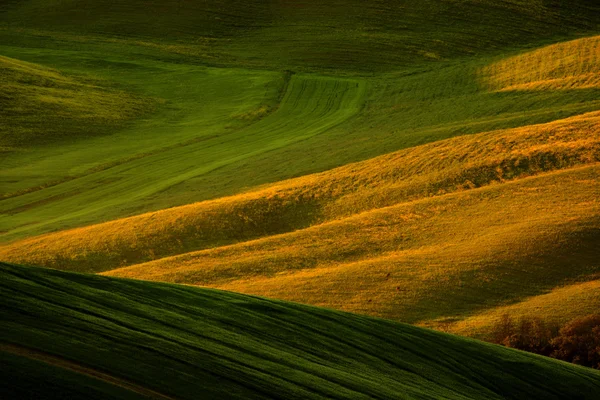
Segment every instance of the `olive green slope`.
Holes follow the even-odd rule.
[[[499,2],[491,0],[456,1],[452,0],[375,0],[367,2],[358,0],[302,1],[277,0],[227,1],[131,0],[124,2],[84,0],[26,0],[9,4],[0,22],[13,30],[51,31],[80,36],[113,36],[163,44],[172,53],[191,57],[213,64],[234,64],[273,69],[295,67],[339,70],[380,71],[422,62],[443,60],[522,45],[559,36],[568,36],[598,28],[600,7],[588,1],[535,1],[515,0]]]
[[[413,146],[460,135],[548,122],[599,109],[599,94],[596,86],[573,87],[563,90],[500,87],[493,68],[505,58],[561,41],[600,33],[600,6],[584,1],[460,1],[374,1],[366,3],[357,0],[313,1],[158,1],[154,0],[92,1],[25,0],[4,2],[0,10],[0,54],[12,59],[36,64],[38,69],[50,67],[60,75],[86,82],[100,82],[120,99],[101,100],[93,89],[80,91],[55,118],[56,102],[45,102],[48,108],[36,109],[35,118],[10,122],[6,136],[17,137],[37,120],[48,123],[33,133],[40,136],[59,131],[60,143],[34,139],[8,148],[1,156],[0,191],[5,200],[0,203],[2,242],[238,193],[252,187],[331,168]],[[330,121],[319,123],[327,107],[285,109],[287,99],[300,95],[298,81],[327,82],[331,85],[314,85],[312,94],[301,99],[307,102],[334,102]],[[265,140],[264,129],[284,118],[295,121],[280,140]],[[91,101],[99,115],[118,119],[118,124],[96,126],[91,112],[82,120],[68,109],[88,111]],[[20,86],[11,96],[24,102],[36,85]],[[142,112],[128,112],[130,99],[142,99]],[[536,65],[521,67],[526,76],[536,76]],[[580,48],[592,52],[598,48],[593,40]]]

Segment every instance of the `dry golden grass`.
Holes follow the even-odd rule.
[[[530,52],[503,60],[484,68],[481,72],[482,80],[487,87],[493,90],[505,91],[524,90],[562,90],[585,89],[600,89],[600,35],[567,42],[555,44]]]
[[[561,326],[573,319],[582,316],[597,313],[600,308],[600,279],[557,288],[548,293],[528,298],[521,302],[512,305],[496,307],[478,314],[450,324],[444,323],[438,324],[434,321],[425,325],[438,329],[442,328],[447,331],[461,335],[484,338],[500,320],[504,315],[508,315],[517,321],[521,318],[531,319],[536,318],[542,318],[547,322],[557,326]]]
[[[544,293],[573,279],[586,280],[591,274],[600,272],[596,254],[600,244],[600,164],[543,174],[511,182],[409,202],[367,212],[298,231],[229,246],[186,254],[111,271],[106,275],[209,286],[341,309],[415,323],[446,318],[454,318]]]
[[[405,150],[317,174],[285,181],[245,194],[160,211],[97,225],[45,235],[5,245],[0,250],[0,258],[9,261],[79,271],[103,271],[197,250],[217,247],[296,230],[363,212],[400,203],[499,183],[554,170],[593,163],[600,161],[600,111],[546,124],[460,137]]]

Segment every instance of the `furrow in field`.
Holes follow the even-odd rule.
[[[591,400],[598,387],[599,374],[592,370],[501,347],[383,320],[229,292],[60,272],[52,270],[0,264],[0,290],[7,301],[2,311],[7,322],[0,333],[2,341],[44,352],[115,375],[178,398],[215,398],[242,399],[271,397],[282,398],[395,398],[400,392],[410,398],[444,398],[453,399],[527,397],[558,399],[572,393]],[[38,372],[31,365],[22,363],[19,371],[6,371],[6,376],[18,378],[21,370],[27,375]],[[86,382],[74,381],[80,392]]]
[[[101,271],[182,253],[225,245],[291,231],[369,210],[415,200],[509,181],[549,171],[600,162],[600,113],[596,112],[547,124],[461,137],[409,149],[321,173],[294,179],[241,195],[203,202],[24,240],[0,247],[0,256],[5,260],[79,271]]]
[[[111,385],[117,386],[149,398],[156,399],[165,399],[172,400],[173,398],[128,381],[66,359],[59,357],[37,350],[14,344],[0,343],[0,351],[11,354],[42,362],[58,368],[67,370],[96,379]]]
[[[151,196],[172,186],[230,164],[239,163],[252,156],[271,151],[322,133],[351,117],[358,110],[364,94],[365,84],[357,80],[340,80],[341,90],[336,91],[338,79],[302,75],[293,77],[280,107],[275,113],[245,129],[184,146],[170,149],[164,152],[139,159],[111,168],[108,174],[110,178],[107,183],[107,174],[93,174],[32,193],[2,201],[0,212],[14,217],[0,229],[6,232],[5,239],[34,231],[44,231],[46,226],[65,224],[83,223],[87,220],[100,218],[103,213],[110,212],[112,208],[126,208],[129,202]],[[60,194],[76,190],[78,194],[61,200]],[[52,197],[56,201],[40,203],[38,201]],[[325,107],[329,98],[334,102],[331,108]],[[63,210],[59,214],[48,210]],[[21,215],[18,211],[28,211]]]

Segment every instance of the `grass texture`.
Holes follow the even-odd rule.
[[[382,1],[207,1],[10,0],[0,4],[0,197],[0,259],[69,270],[210,286],[316,304],[481,336],[493,320],[506,309],[525,315],[540,309],[551,319],[587,311],[595,298],[560,302],[577,287],[597,281],[598,213],[600,7],[590,1],[467,0]]]
[[[552,173],[504,184],[395,205],[285,234],[243,243],[190,253],[109,271],[109,275],[211,286],[375,315],[414,323],[445,318],[460,318],[470,313],[513,302],[548,291],[573,279],[585,280],[599,269],[597,257],[599,210],[598,165]],[[566,186],[571,188],[568,194],[563,191]]]
[[[600,388],[600,374],[596,371],[501,347],[391,322],[312,307],[219,291],[76,274],[2,264],[0,286],[5,301],[1,310],[3,322],[1,337],[4,347],[25,349],[17,355],[3,351],[2,358],[19,369],[3,369],[3,381],[21,382],[65,365],[80,365],[80,370],[98,370],[115,381],[125,381],[161,393],[161,398],[378,398],[515,399],[535,397],[549,399],[569,398],[592,399]],[[42,379],[36,383],[51,399],[56,389],[78,393],[91,387],[90,396],[99,392],[115,398],[136,398],[136,392],[128,396],[118,387],[111,388],[107,380],[80,377],[74,381],[69,369],[56,379]],[[41,363],[26,354],[46,354],[46,363]],[[3,393],[13,390],[18,385],[2,386]]]
[[[594,85],[575,85],[566,90],[501,90],[492,82],[499,79],[493,72],[509,53],[520,59],[554,60],[557,55],[567,77],[577,74],[584,81],[598,70],[592,56],[597,53],[598,40],[580,39],[562,45],[560,53],[554,47],[521,54],[510,40],[493,52],[475,51],[468,59],[459,54],[448,55],[447,61],[417,62],[375,74],[355,69],[339,70],[305,68],[293,63],[250,69],[239,57],[230,62],[217,54],[215,64],[204,63],[194,57],[171,53],[166,49],[176,45],[127,34],[110,38],[86,31],[77,36],[76,28],[61,22],[62,30],[33,31],[17,22],[16,13],[25,13],[25,5],[14,6],[3,15],[16,17],[3,25],[0,47],[5,55],[51,67],[62,73],[109,81],[117,88],[154,104],[157,109],[151,116],[141,115],[108,137],[98,132],[82,142],[76,134],[72,142],[41,146],[36,143],[3,155],[2,185],[4,200],[0,209],[6,216],[0,226],[3,242],[238,193],[257,186],[328,169],[402,149],[455,136],[548,122],[599,109],[598,90]],[[273,128],[280,117],[288,120],[287,101],[300,94],[302,79],[316,83],[304,100],[324,107],[330,96],[337,111],[327,122],[320,124],[323,110],[288,109],[303,120],[271,141],[260,130]],[[253,27],[229,37],[209,36],[230,46],[253,49],[245,40],[255,41]],[[531,14],[513,4],[495,9],[497,23],[501,16],[532,18]],[[307,13],[314,16],[325,11],[312,1],[297,17],[319,26]],[[537,79],[536,70],[550,62],[522,61],[522,71],[531,68],[531,79]],[[568,61],[581,52],[591,60],[571,72]],[[545,22],[558,18],[567,25],[574,22],[563,13],[541,13]],[[46,15],[41,2],[28,2],[39,15]],[[335,93],[346,85],[348,92],[344,100]],[[475,11],[469,7],[484,7],[471,2],[460,9]],[[105,22],[103,12],[88,14]],[[359,60],[382,59],[374,53]],[[51,11],[59,12],[68,2],[62,2]],[[256,30],[285,28],[260,25]],[[592,13],[580,20],[589,26]],[[290,70],[309,71],[313,74],[293,74]],[[35,18],[24,18],[25,25],[34,24]],[[220,45],[206,44],[215,53]],[[264,60],[266,56],[254,53],[254,58]],[[332,58],[331,65],[345,65]],[[577,5],[572,12],[584,12]],[[276,54],[289,54],[278,48]],[[329,81],[330,86],[316,84]]]
[[[75,220],[79,223],[91,219],[106,218],[107,210],[132,203],[183,182],[192,177],[205,174],[229,164],[239,162],[262,153],[285,147],[292,143],[305,140],[341,123],[357,110],[364,94],[365,85],[359,81],[354,80],[294,75],[290,80],[287,91],[277,110],[243,129],[233,130],[226,134],[202,137],[187,143],[172,146],[164,151],[148,154],[131,161],[113,166],[99,174],[93,173],[41,190],[9,198],[3,202],[3,212],[14,216],[5,219],[4,224],[21,224],[28,231]],[[252,112],[241,114],[240,119],[255,118],[256,109]],[[17,227],[12,234],[18,235],[20,231]],[[143,175],[149,179],[140,180]]]
[[[460,335],[482,337],[487,339],[485,335],[498,323],[504,315],[508,315],[515,320],[540,318],[541,315],[546,322],[555,326],[561,326],[578,317],[592,314],[597,311],[600,303],[600,280],[594,280],[587,282],[568,285],[553,290],[545,294],[528,298],[518,303],[509,306],[499,307],[473,316],[453,324],[447,324],[444,329]]]
[[[200,2],[169,0],[161,2],[141,0],[131,0],[117,4],[108,0],[49,0],[28,0],[18,2],[10,1],[0,17],[0,24],[13,31],[56,32],[75,36],[80,43],[93,36],[133,40],[163,47],[168,53],[204,64],[275,69],[297,68],[336,71],[383,71],[422,63],[435,62],[526,45],[533,42],[598,29],[599,6],[583,0],[572,1],[567,4],[561,0],[539,1],[512,0],[499,3],[492,0],[447,1],[427,0],[374,0],[367,3],[358,0],[304,1],[300,4],[277,0],[262,1],[212,0]]]
[[[207,249],[300,229],[367,211],[444,194],[460,192],[467,194],[470,189],[498,184],[555,170],[597,163],[600,159],[600,113],[594,112],[550,123],[456,138],[404,150],[317,174],[284,181],[249,193],[189,205],[19,241],[0,248],[0,256],[9,261],[86,272],[97,272],[197,250]]]
[[[106,134],[122,127],[124,123],[152,107],[140,99],[121,91],[103,88],[94,82],[87,82],[63,75],[55,70],[5,57],[0,56],[0,90],[3,94],[0,98],[0,151],[5,152],[18,148],[28,147],[33,143],[43,145],[57,141],[76,140],[89,135],[90,132]]]

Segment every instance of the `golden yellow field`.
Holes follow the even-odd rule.
[[[438,324],[434,322],[426,325],[438,329],[442,328],[450,332],[462,335],[486,338],[486,334],[505,315],[510,315],[516,322],[521,318],[542,318],[547,323],[560,326],[579,316],[597,313],[600,306],[600,280],[593,280],[588,282],[573,284],[557,288],[546,294],[527,298],[521,302],[507,306],[500,306],[469,317],[454,323]]]
[[[483,84],[492,90],[505,91],[538,90],[561,90],[594,89],[600,88],[600,35],[552,45],[531,52],[505,59],[484,68],[481,72],[481,79]]]
[[[79,271],[101,271],[207,248],[212,248],[299,229],[382,207],[504,182],[549,171],[600,162],[600,112],[595,112],[546,124],[455,138],[401,151],[362,162],[348,165],[326,172],[281,182],[263,189],[235,196],[164,210],[102,224],[31,238],[0,247],[0,255],[4,260]]]
[[[461,136],[399,151],[321,173],[286,180],[236,195],[17,241],[0,246],[0,259],[12,262],[106,275],[207,286],[312,304],[410,322],[466,335],[485,337],[493,323],[506,312],[519,317],[540,314],[557,323],[588,312],[598,305],[597,281],[600,238],[600,110],[547,123]],[[491,91],[592,90],[600,88],[600,36],[544,47],[494,63],[480,70],[480,83]]]
[[[596,245],[600,244],[600,188],[597,183],[600,172],[599,164],[548,173],[512,182],[409,202],[367,212],[298,231],[239,244],[191,253],[111,271],[106,275],[201,285],[366,313],[413,323],[457,317],[543,293],[574,279],[586,280],[589,274],[598,273]],[[566,194],[564,187],[573,188]]]

